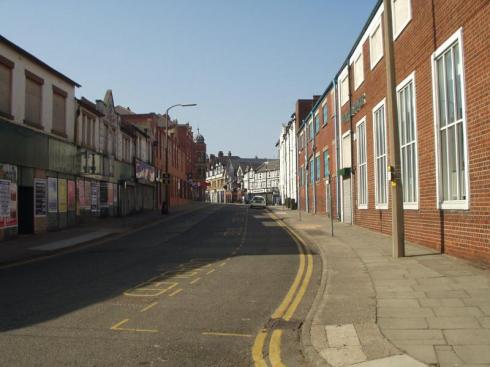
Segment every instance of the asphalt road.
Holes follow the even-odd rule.
[[[299,339],[299,329],[312,303],[319,281],[320,268],[317,257],[309,254],[266,211],[249,209],[240,205],[211,206],[104,243],[40,261],[0,270],[0,366],[264,366],[271,365],[304,366]]]

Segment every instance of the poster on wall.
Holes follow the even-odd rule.
[[[108,187],[109,183],[105,182],[100,182],[100,189],[99,193],[100,201],[100,207],[102,208],[106,208],[109,206],[108,199]]]
[[[89,181],[85,181],[85,204],[84,208],[89,209],[90,209],[91,205],[91,186],[91,182]]]
[[[118,186],[119,185],[115,184],[113,186],[113,202],[114,206],[117,206],[118,200],[118,193],[117,195]]]
[[[98,182],[92,182],[91,185],[91,209],[92,213],[96,213],[98,212],[99,194],[99,186]]]
[[[9,204],[10,206],[10,181],[4,180],[0,180],[0,217],[6,217],[10,215]]]
[[[78,208],[84,208],[86,204],[85,201],[85,188],[84,181],[79,179],[77,180],[78,196]]]
[[[113,195],[114,197],[113,190],[113,185],[112,183],[108,183],[108,205],[111,206],[113,205]]]
[[[69,180],[67,182],[67,202],[68,210],[70,211],[74,211],[75,209],[75,181]]]
[[[9,215],[6,219],[5,223],[5,227],[12,227],[17,226],[17,185],[12,183],[10,185],[10,196],[9,211]]]
[[[35,217],[43,217],[47,215],[47,183],[46,179],[36,178],[34,180],[34,191]]]
[[[59,179],[58,182],[58,209],[60,213],[66,213],[67,211],[67,180],[65,179]]]
[[[56,213],[58,209],[58,201],[57,197],[58,193],[57,182],[57,178],[49,177],[48,178],[48,212],[51,213]]]

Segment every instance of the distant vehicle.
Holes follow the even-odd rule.
[[[266,201],[264,197],[260,196],[254,196],[250,202],[250,208],[266,208]]]

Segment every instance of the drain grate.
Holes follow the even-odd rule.
[[[280,329],[295,330],[299,330],[304,322],[297,320],[291,320],[287,321],[281,318],[274,318],[276,319],[270,318],[264,327],[269,330]]]

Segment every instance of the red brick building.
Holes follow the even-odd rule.
[[[488,88],[490,84],[490,2],[483,0],[462,1],[452,0],[397,0],[393,7],[393,24],[401,163],[405,221],[405,235],[408,240],[457,256],[477,261],[490,262],[490,126],[490,104]],[[325,213],[325,186],[322,182],[322,153],[326,148],[330,153],[331,173],[335,174],[334,200],[339,206],[334,211],[343,222],[352,223],[385,233],[391,234],[391,206],[390,189],[386,176],[386,166],[390,164],[388,140],[389,126],[385,111],[386,83],[385,56],[383,41],[383,4],[379,0],[341,69],[322,97],[313,107],[299,131],[299,147],[302,133],[310,137],[310,126],[314,126],[312,138],[306,139],[298,157],[299,166],[298,175],[301,182],[301,165],[306,166],[309,184],[300,186],[300,208],[319,213]],[[324,126],[320,109],[325,101],[337,123]],[[316,116],[320,116],[320,129],[315,128]]]

